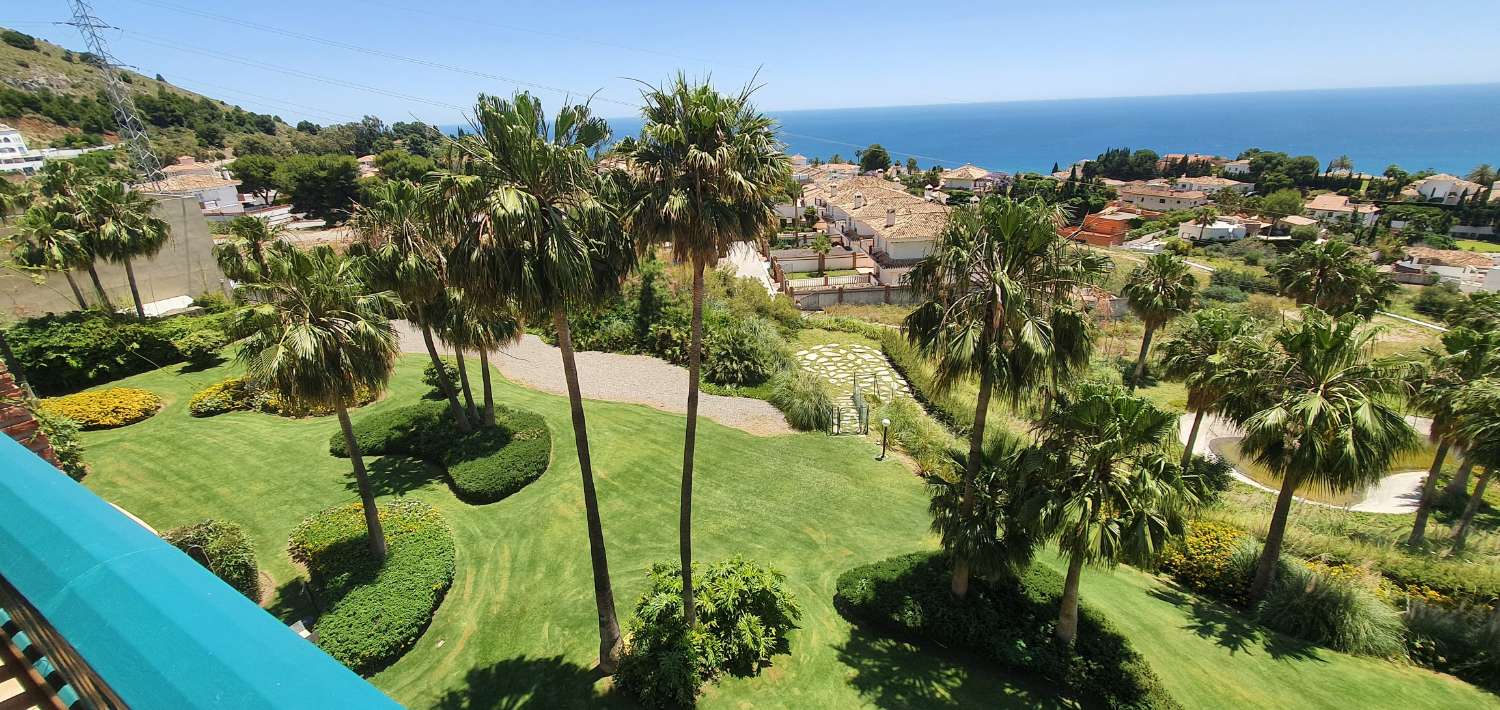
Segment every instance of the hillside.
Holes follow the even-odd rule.
[[[70,134],[101,134],[111,142],[112,115],[99,97],[105,82],[86,54],[34,38],[34,48],[24,48],[0,41],[0,120],[19,129],[32,147],[45,147],[55,139]],[[293,130],[277,117],[248,112],[230,104],[155,79],[127,69],[121,74],[133,94],[158,148],[164,155],[201,154],[222,150],[233,135],[246,133],[279,134]],[[0,26],[0,33],[15,32]]]

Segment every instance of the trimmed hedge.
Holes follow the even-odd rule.
[[[161,407],[161,399],[147,390],[135,388],[116,387],[101,390],[89,391],[42,400],[41,407],[52,414],[68,418],[85,430],[116,428],[141,421],[154,415]]]
[[[88,311],[46,315],[20,321],[5,330],[8,340],[30,383],[41,394],[66,393],[182,361],[185,357],[174,343],[197,331],[208,329],[223,331],[230,313],[199,316],[177,316],[155,321],[139,321],[131,317]]]
[[[169,530],[163,537],[166,541],[185,552],[194,547],[200,548],[207,561],[207,568],[227,584],[258,604],[262,593],[261,582],[252,543],[242,528],[237,524],[209,519],[198,523]]]
[[[550,465],[551,445],[550,432],[542,416],[528,411],[496,406],[496,426],[463,434],[454,427],[446,401],[421,403],[374,414],[354,424],[354,435],[362,453],[373,455],[393,454],[413,456],[444,465],[455,494],[470,503],[491,503],[508,497],[540,477]],[[342,432],[338,430],[330,437],[330,453],[341,458],[348,455]]]
[[[207,417],[234,411],[258,410],[270,414],[292,418],[329,416],[335,412],[329,407],[289,403],[278,395],[253,388],[244,377],[236,377],[223,380],[196,392],[189,401],[189,414],[194,417]],[[375,400],[374,394],[368,388],[360,387],[356,389],[357,400],[352,406],[361,406]]]
[[[328,654],[358,673],[369,675],[385,667],[408,651],[426,628],[452,581],[455,569],[455,548],[452,531],[440,513],[428,504],[412,500],[399,500],[380,505],[379,514],[389,549],[383,565],[370,554],[362,506],[359,502],[327,509],[306,518],[292,531],[288,547],[291,558],[307,568],[326,610],[317,621],[318,645]]]
[[[974,579],[967,597],[960,599],[950,594],[948,561],[939,553],[913,553],[845,571],[836,582],[835,606],[845,618],[890,632],[984,654],[1005,667],[1038,674],[1061,686],[1067,693],[1082,700],[1113,708],[1181,708],[1128,640],[1088,606],[1080,606],[1077,638],[1070,649],[1052,639],[1064,580],[1057,573],[1035,564],[1018,578],[990,581]]]

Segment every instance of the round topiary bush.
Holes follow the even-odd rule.
[[[41,406],[50,413],[71,419],[85,430],[114,428],[139,422],[155,414],[161,408],[161,399],[154,394],[141,388],[114,387],[101,390],[89,391],[58,397],[43,399]]]
[[[441,514],[428,504],[412,500],[399,500],[380,505],[379,514],[389,550],[383,562],[370,555],[362,505],[357,502],[320,511],[303,520],[292,532],[288,548],[291,559],[307,567],[324,611],[314,626],[319,636],[318,645],[328,654],[361,674],[369,675],[392,663],[411,647],[426,628],[452,581],[455,568],[455,549],[452,531]]]
[[[163,536],[167,542],[190,554],[193,548],[200,550],[207,563],[207,568],[226,583],[258,604],[262,593],[258,567],[254,555],[253,545],[243,529],[237,524],[209,519],[199,523],[172,529]]]
[[[195,393],[189,400],[189,414],[194,417],[208,417],[232,411],[246,410],[252,407],[253,395],[244,378],[236,377],[217,382]]]

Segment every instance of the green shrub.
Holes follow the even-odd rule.
[[[1206,301],[1214,301],[1222,303],[1242,303],[1247,302],[1249,297],[1246,292],[1232,286],[1212,285],[1200,291],[1200,297]]]
[[[1274,293],[1278,291],[1276,283],[1271,279],[1248,272],[1235,269],[1221,268],[1214,271],[1210,277],[1210,286],[1218,286],[1232,288],[1247,293]]]
[[[185,552],[195,547],[200,549],[207,562],[207,568],[227,584],[258,604],[262,593],[261,582],[252,544],[244,530],[237,524],[209,519],[195,524],[169,530],[163,537],[166,541]]]
[[[551,443],[549,430],[542,416],[528,411],[496,406],[496,427],[480,427],[467,434],[459,432],[454,425],[447,402],[424,402],[375,414],[354,424],[354,435],[362,453],[372,455],[402,454],[418,457],[444,466],[455,494],[471,503],[491,503],[510,496],[541,476],[550,465]],[[341,430],[330,436],[330,452],[337,456],[347,456],[348,452]]]
[[[1464,296],[1456,284],[1446,281],[1422,287],[1413,301],[1412,306],[1415,311],[1421,314],[1437,318],[1442,317],[1464,300]]]
[[[232,411],[246,410],[254,408],[253,394],[242,376],[226,379],[208,386],[194,394],[189,401],[189,414],[194,417],[208,417]]]
[[[1236,555],[1252,538],[1243,531],[1225,524],[1202,520],[1191,522],[1184,536],[1170,543],[1159,563],[1162,570],[1189,589],[1204,595],[1242,607],[1247,604],[1251,577],[1237,564]]]
[[[228,344],[228,338],[223,332],[215,329],[203,329],[188,334],[172,342],[174,346],[186,360],[195,364],[205,364],[212,363],[217,357],[219,351]]]
[[[1184,472],[1185,477],[1193,484],[1193,489],[1202,504],[1207,505],[1217,502],[1229,488],[1234,479],[1232,465],[1217,456],[1207,457],[1195,454],[1189,457],[1187,466]]]
[[[321,511],[303,520],[291,533],[288,550],[292,559],[308,568],[325,610],[317,622],[318,644],[329,655],[365,676],[390,664],[411,647],[424,630],[453,580],[455,565],[455,550],[452,532],[440,513],[428,504],[409,499],[389,502],[380,507],[379,514],[389,549],[383,564],[369,553],[362,505],[357,502]]]
[[[680,707],[693,705],[701,685],[724,673],[743,677],[755,675],[775,655],[789,652],[787,636],[801,616],[801,610],[785,587],[785,575],[737,556],[706,566],[694,565],[694,586],[698,625],[690,631],[685,626],[682,609],[681,565],[657,564],[648,573],[649,584],[628,625],[630,643],[621,661],[614,683],[649,707]]]
[[[176,316],[157,321],[140,321],[128,317],[91,311],[79,311],[62,314],[50,314],[20,321],[5,331],[11,347],[33,386],[40,394],[56,394],[76,391],[92,385],[155,369],[181,361],[185,357],[172,343],[201,328],[224,331],[229,313],[200,316]]]
[[[754,385],[765,381],[788,365],[785,343],[774,326],[762,319],[752,317],[717,329],[707,341],[703,377],[711,382],[726,385]]]
[[[812,373],[800,370],[790,370],[780,374],[774,379],[769,402],[783,412],[789,425],[802,431],[826,431],[831,425],[833,400],[820,377]]]
[[[155,414],[161,407],[161,399],[147,390],[135,388],[113,387],[108,389],[80,392],[75,394],[41,400],[40,407],[55,415],[68,418],[85,430],[116,428],[141,421]]]
[[[80,481],[88,474],[88,468],[83,459],[83,445],[79,436],[80,428],[78,423],[67,417],[52,413],[43,407],[28,403],[28,407],[38,424],[40,433],[46,436],[57,457],[60,469],[75,481]]]
[[[1391,606],[1378,598],[1373,590],[1351,579],[1338,577],[1302,564],[1291,564],[1278,571],[1276,581],[1259,606],[1259,620],[1268,627],[1336,650],[1362,655],[1393,657],[1405,651],[1404,629],[1400,614]]]
[[[1500,692],[1500,617],[1486,607],[1445,608],[1426,604],[1418,600],[1411,600],[1404,615],[1408,632],[1408,653],[1415,663],[1440,672],[1448,673],[1494,692]]]
[[[422,381],[429,389],[428,398],[441,399],[446,397],[441,388],[436,367],[429,361],[423,371]],[[454,363],[446,358],[442,358],[443,369],[450,385],[458,387],[460,382],[458,369]]]
[[[914,553],[847,570],[836,581],[835,606],[845,618],[895,634],[916,637],[949,648],[961,648],[981,653],[1005,667],[1042,676],[1062,687],[1068,694],[1089,704],[1115,708],[1175,708],[1180,707],[1124,636],[1089,606],[1080,606],[1077,637],[1071,649],[1052,640],[1062,589],[1062,577],[1039,565],[1033,565],[1018,578],[974,579],[966,598],[955,598],[950,591],[948,561],[938,553]]]

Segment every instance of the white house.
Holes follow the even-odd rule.
[[[896,286],[916,262],[932,253],[938,236],[947,221],[948,208],[907,193],[899,184],[880,178],[862,176],[845,180],[826,180],[813,183],[804,188],[804,197],[819,210],[831,234],[849,244],[855,251],[867,254],[876,264],[874,276],[878,283]]]
[[[1227,189],[1242,195],[1249,194],[1254,188],[1254,183],[1242,182],[1225,178],[1209,176],[1191,177],[1184,176],[1177,179],[1173,182],[1173,189],[1181,191],[1199,191],[1211,195],[1221,190]]]
[[[958,168],[941,172],[939,190],[963,190],[973,192],[978,192],[976,182],[988,176],[989,171],[971,164],[966,164]]]
[[[0,124],[0,172],[19,172],[30,175],[38,171],[47,160],[72,158],[93,151],[113,148],[109,145],[77,149],[28,149],[19,130],[4,124]]]
[[[1194,221],[1183,222],[1178,227],[1178,236],[1186,241],[1221,242],[1237,241],[1246,237],[1248,232],[1246,225],[1233,218],[1225,219],[1215,219],[1211,224],[1201,224]]]
[[[1236,160],[1230,161],[1224,164],[1221,169],[1222,173],[1226,175],[1248,175],[1251,173],[1250,160]]]
[[[1305,208],[1308,216],[1322,223],[1338,223],[1347,224],[1353,216],[1357,215],[1358,224],[1365,227],[1372,225],[1378,218],[1380,210],[1376,205],[1364,203],[1352,203],[1348,197],[1332,193],[1325,193],[1316,196],[1306,203]]]
[[[1422,273],[1434,275],[1442,280],[1458,284],[1465,292],[1479,289],[1495,290],[1494,286],[1500,286],[1500,276],[1495,276],[1500,269],[1496,267],[1495,258],[1491,256],[1462,250],[1444,250],[1421,246],[1406,247],[1404,259],[1393,264],[1393,270],[1398,273]]]
[[[209,174],[195,174],[169,175],[157,182],[138,185],[137,189],[155,193],[181,195],[192,195],[197,199],[201,210],[213,213],[217,216],[232,216],[245,212],[239,196],[240,181],[231,177],[227,171],[220,170]]]
[[[1440,173],[1423,179],[1414,183],[1408,189],[1414,190],[1421,200],[1429,202],[1440,202],[1444,204],[1453,205],[1483,190],[1484,186],[1452,175]]]
[[[1205,205],[1210,201],[1204,192],[1196,190],[1179,191],[1157,185],[1139,184],[1132,184],[1118,188],[1119,198],[1122,202],[1141,209],[1162,212],[1195,208]]]

